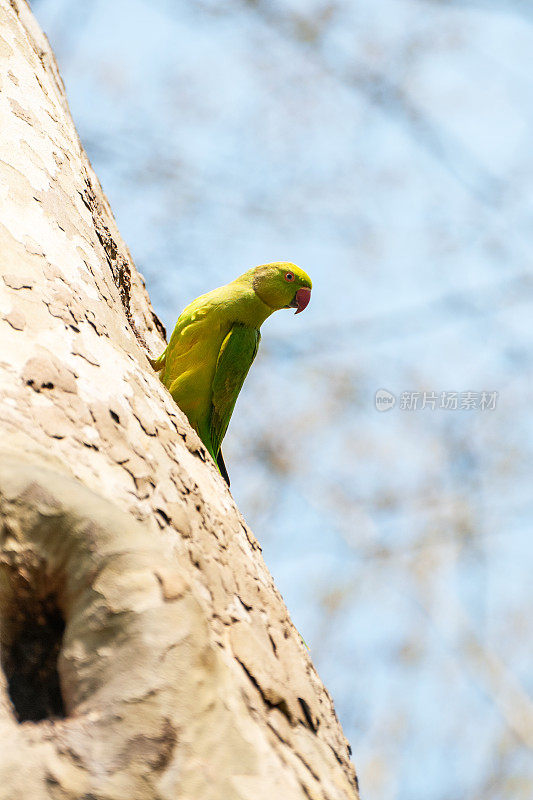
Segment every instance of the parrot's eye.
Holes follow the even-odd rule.
[[[285,276],[285,280],[288,282],[293,282],[295,279],[294,273],[290,272],[287,272]]]

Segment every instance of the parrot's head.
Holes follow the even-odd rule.
[[[274,262],[256,267],[251,272],[253,289],[260,299],[267,305],[276,310],[287,308],[295,308],[298,314],[305,309],[309,302],[311,295],[312,282],[307,273],[291,262]]]

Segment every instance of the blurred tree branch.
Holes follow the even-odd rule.
[[[420,2],[439,7],[446,8],[455,8],[467,10],[493,11],[497,13],[514,14],[520,15],[528,21],[533,20],[533,7],[530,0],[418,0]]]
[[[333,63],[324,50],[321,39],[321,25],[313,24],[313,20],[302,14],[291,11],[270,0],[240,0],[245,6],[258,15],[271,27],[284,37],[302,47],[322,70],[345,86],[363,94],[369,102],[404,125],[410,134],[483,204],[497,206],[504,188],[502,181],[488,171],[462,142],[449,131],[445,131],[439,126],[418,106],[412,102],[403,89],[384,73],[373,70],[365,63],[356,61],[347,65]],[[319,21],[327,24],[327,16]]]

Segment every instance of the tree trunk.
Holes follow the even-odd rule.
[[[111,800],[229,800],[357,798],[356,777],[335,711],[265,566],[259,549],[204,447],[149,366],[147,355],[161,352],[164,334],[74,129],[53,54],[23,0],[0,0],[0,494],[1,542],[0,799]]]

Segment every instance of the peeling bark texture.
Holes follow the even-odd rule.
[[[28,797],[34,800],[272,800],[357,799],[357,783],[348,748],[331,702],[263,562],[259,548],[204,447],[149,366],[147,357],[161,351],[165,336],[72,124],[58,71],[48,44],[23,0],[0,0],[0,641],[0,800]]]

